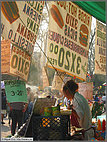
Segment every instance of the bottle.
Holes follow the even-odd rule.
[[[106,128],[104,127],[106,127],[106,123],[105,119],[103,119],[102,124],[102,131],[105,131]]]
[[[101,122],[99,118],[98,121],[98,125],[97,130],[100,131],[101,131]]]

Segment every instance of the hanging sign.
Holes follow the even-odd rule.
[[[101,74],[106,75],[106,26],[97,20],[96,21],[96,31],[95,42],[96,40],[95,45],[95,74]]]
[[[48,87],[49,86],[49,82],[47,72],[45,67],[43,67],[42,71],[43,83],[43,88]]]
[[[42,14],[43,9],[45,1],[14,1],[10,2],[5,1],[3,2],[2,0],[1,5],[1,33],[4,38],[7,39],[11,40],[12,43],[18,46],[18,47],[23,49],[29,53],[29,55],[32,55],[34,47],[36,41],[39,28]]]
[[[5,81],[5,88],[7,100],[9,103],[16,102],[27,102],[27,94],[25,82],[20,80],[7,80],[9,81]]]
[[[59,71],[55,72],[54,78],[52,84],[52,90],[59,90],[60,91],[62,87],[63,82],[65,74],[65,72],[62,72]]]
[[[57,69],[61,71],[63,71],[70,75],[72,75],[84,80],[86,80],[87,66],[88,59],[89,45],[90,34],[92,17],[87,13],[70,1],[52,1],[49,6],[50,6],[49,15],[49,22],[48,41],[48,46],[47,51],[48,61],[47,63],[49,67],[52,67],[52,65]]]
[[[4,74],[8,74],[10,71],[10,63],[11,49],[11,44],[9,40],[2,40],[1,43],[1,73]]]
[[[88,99],[91,100],[93,99],[93,82],[84,82],[82,83],[78,83],[78,88],[79,86],[78,92],[82,95],[88,100]]]
[[[31,57],[27,52],[22,50],[23,49],[20,49],[14,45],[13,44],[11,57],[10,64],[10,74],[17,76],[18,76],[24,80],[27,81],[29,73],[30,67]]]

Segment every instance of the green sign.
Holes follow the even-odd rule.
[[[9,81],[5,81],[5,88],[7,100],[9,103],[14,102],[27,102],[27,93],[26,89],[25,82],[20,80],[7,80]]]

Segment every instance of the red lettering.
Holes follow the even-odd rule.
[[[66,18],[66,23],[72,27],[76,29],[77,29],[78,24],[78,20],[73,17],[71,17],[73,16],[69,14],[69,13],[67,13]]]
[[[78,19],[81,20],[81,21],[89,26],[90,17],[85,13],[83,11],[79,10]]]

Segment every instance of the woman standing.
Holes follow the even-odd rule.
[[[5,89],[2,89],[1,96],[2,103],[1,101],[2,105],[2,106],[1,110],[2,108],[1,113],[1,124],[5,124],[4,120],[3,122],[4,116],[6,113],[6,98]]]

